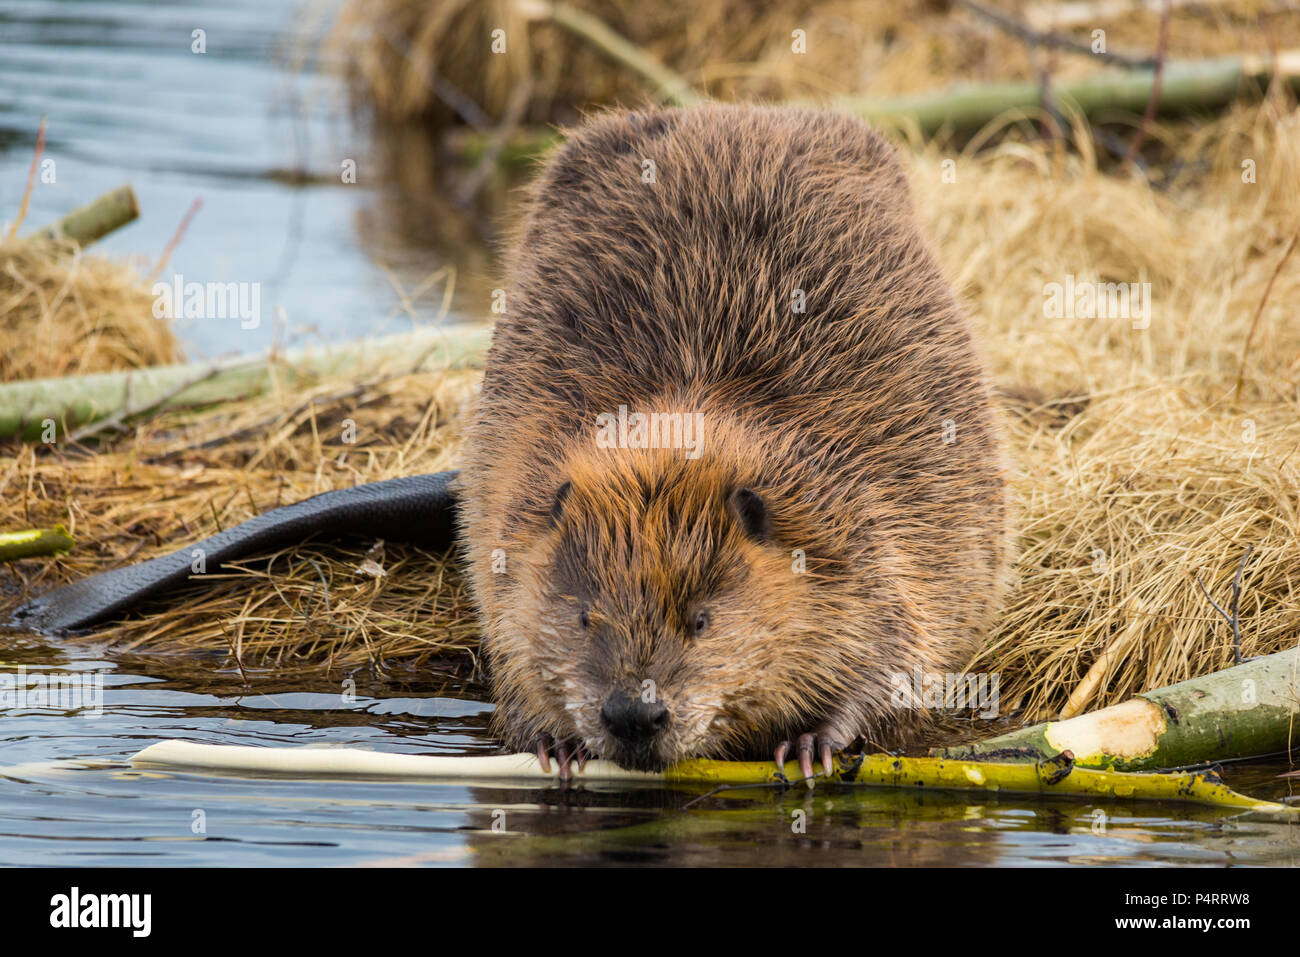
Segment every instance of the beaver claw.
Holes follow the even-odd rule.
[[[535,739],[534,750],[544,773],[550,774],[550,757],[553,749],[558,767],[560,781],[567,781],[570,777],[570,767],[572,762],[576,762],[580,773],[591,756],[582,743],[574,740],[555,742],[550,735],[542,734]]]
[[[828,736],[812,733],[806,733],[797,738],[797,754],[801,773],[809,788],[813,788],[813,754],[819,750],[824,775],[829,777],[834,770],[833,757],[834,746]],[[779,772],[783,772],[786,759],[792,743],[788,740],[783,740],[776,746],[774,758]]]

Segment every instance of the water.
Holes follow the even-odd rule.
[[[31,232],[126,181],[135,188],[143,215],[93,247],[100,254],[157,261],[195,198],[204,202],[165,271],[189,281],[259,283],[262,317],[257,328],[243,329],[238,319],[183,320],[178,329],[190,358],[262,350],[272,343],[282,315],[280,341],[343,340],[409,328],[411,321],[435,321],[441,312],[443,285],[438,281],[405,312],[396,289],[412,290],[443,266],[459,267],[459,289],[474,288],[475,272],[488,262],[477,243],[478,225],[414,192],[390,154],[372,143],[368,130],[349,117],[344,89],[318,61],[316,50],[338,0],[264,0],[123,2],[119,0],[0,0],[0,221],[10,222],[18,212],[41,116],[48,117],[46,157],[54,161],[54,183],[38,182],[22,232]],[[191,52],[193,30],[206,30],[206,54]],[[342,183],[343,162],[356,161],[356,184]],[[414,216],[427,228],[415,232],[397,219]]]
[[[555,864],[1016,865],[1105,864],[1290,865],[1300,864],[1300,826],[1262,816],[1171,804],[1102,804],[842,787],[727,792],[681,809],[700,793],[690,788],[587,784],[573,787],[446,784],[371,780],[296,780],[132,770],[126,759],[162,738],[273,746],[340,745],[410,753],[473,755],[497,750],[485,729],[490,710],[478,685],[454,671],[406,683],[359,683],[355,704],[341,705],[337,680],[257,679],[249,692],[238,675],[204,663],[137,657],[100,658],[93,652],[12,636],[0,641],[0,671],[105,672],[103,714],[96,718],[35,708],[0,710],[0,865],[496,865]],[[1262,763],[1231,768],[1229,782],[1259,796],[1283,799],[1296,789],[1278,776],[1283,765]],[[799,809],[806,814],[806,833],[791,828]],[[50,769],[58,761],[80,762],[81,768]]]
[[[251,691],[219,662],[113,655],[0,633],[0,670],[105,672],[104,712],[99,718],[12,706],[0,712],[0,864],[349,865],[404,863],[432,865],[585,863],[862,865],[993,864],[1296,864],[1300,859],[1300,829],[1265,818],[1178,805],[1107,804],[1104,831],[1091,804],[855,788],[728,792],[680,810],[698,791],[643,786],[515,787],[369,781],[298,781],[133,771],[128,756],[163,738],[264,745],[338,744],[402,752],[473,755],[497,750],[485,731],[491,708],[479,683],[453,662],[443,674],[380,682],[358,676],[357,701],[343,707],[338,680],[257,677]],[[57,183],[37,187],[27,225],[35,228],[127,180],[139,194],[144,217],[103,241],[98,252],[157,258],[195,197],[205,202],[168,269],[193,280],[261,282],[264,309],[284,307],[290,327],[310,326],[323,339],[353,338],[402,327],[393,282],[409,290],[446,264],[458,268],[458,308],[472,315],[479,296],[474,275],[491,272],[479,242],[484,224],[458,215],[430,188],[429,145],[412,132],[375,142],[346,115],[343,92],[309,56],[299,70],[286,27],[320,31],[293,3],[266,0],[172,3],[0,0],[0,218],[13,217],[23,188],[39,118],[46,114]],[[192,357],[263,348],[275,333],[269,317],[255,330],[204,320],[180,327]],[[1230,783],[1261,797],[1287,798],[1296,787],[1277,777],[1284,765],[1264,763],[1230,769]],[[421,322],[436,318],[443,288],[437,284],[413,309]],[[358,185],[340,183],[339,163],[358,158]],[[191,30],[207,30],[207,54],[190,53]],[[806,834],[791,828],[797,810],[806,812]]]

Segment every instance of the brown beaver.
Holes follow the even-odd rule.
[[[803,773],[860,737],[875,746],[898,746],[915,723],[916,711],[898,706],[890,676],[950,671],[969,656],[999,602],[1010,554],[1003,460],[985,379],[961,310],[915,226],[905,178],[889,144],[851,117],[800,110],[715,105],[601,116],[571,134],[544,166],[506,263],[508,284],[465,454],[463,532],[497,704],[496,729],[510,745],[558,756],[561,773],[591,754],[650,771],[687,757],[785,756],[795,740]]]

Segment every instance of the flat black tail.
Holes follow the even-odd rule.
[[[201,550],[207,572],[215,570],[223,563],[301,542],[313,536],[335,538],[351,534],[444,547],[452,542],[455,532],[455,470],[359,485],[318,495],[297,503],[272,509],[228,530],[164,556],[97,574],[54,590],[21,607],[10,622],[12,626],[51,634],[86,627],[117,615],[190,579],[196,550]]]

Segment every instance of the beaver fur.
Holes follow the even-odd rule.
[[[464,456],[462,530],[496,703],[495,728],[510,746],[557,753],[564,773],[572,756],[598,755],[630,768],[658,769],[684,757],[784,756],[794,740],[804,767],[861,737],[878,748],[903,744],[921,712],[899,704],[896,676],[959,670],[989,625],[1006,583],[1010,549],[1004,461],[985,377],[962,311],[916,226],[904,174],[889,144],[854,118],[796,109],[713,105],[687,109],[607,113],[570,132],[537,178],[506,263],[505,312],[498,322]],[[655,413],[700,425],[696,448],[656,448],[627,423]]]

